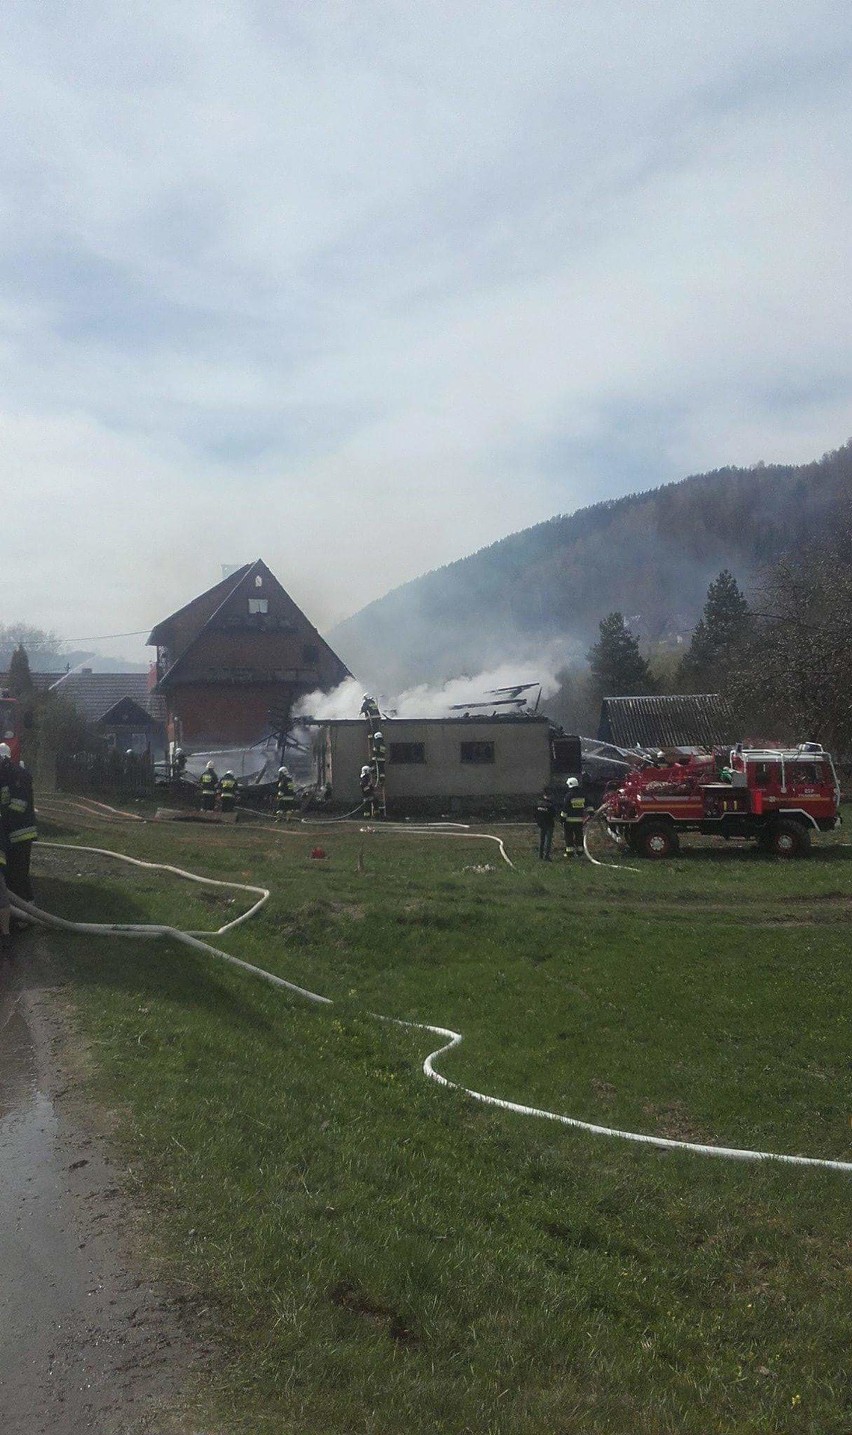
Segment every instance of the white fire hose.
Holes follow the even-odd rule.
[[[153,924],[79,923],[56,917],[17,897],[10,896],[13,907],[41,925],[60,930],[101,937],[168,938],[217,958],[267,982],[316,1004],[334,1005],[330,998],[301,987],[200,940],[204,936],[220,936],[248,920],[266,903],[270,894],[268,889],[202,877],[171,865],[149,862],[105,849],[58,843],[43,843],[48,847],[109,857],[149,870],[161,870],[199,884],[249,892],[258,898],[248,911],[211,933],[186,932],[168,925]],[[670,1139],[603,1126],[547,1110],[517,1103],[479,1092],[452,1081],[435,1070],[436,1059],[463,1043],[463,1035],[447,1028],[369,1013],[379,1021],[448,1038],[445,1043],[426,1057],[422,1069],[427,1078],[446,1088],[455,1090],[483,1104],[525,1115],[550,1120],[588,1133],[666,1149],[747,1162],[775,1161],[784,1164],[852,1172],[852,1162],[727,1147]],[[475,837],[472,833],[445,833],[456,838]]]

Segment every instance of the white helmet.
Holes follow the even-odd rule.
[[[206,765],[206,771],[214,771],[214,765],[211,759]]]
[[[372,695],[368,694],[369,693],[364,693],[362,699],[364,703],[373,701]]]
[[[566,782],[566,787],[572,789],[580,787],[579,780],[575,777],[569,777]]]
[[[285,766],[281,766],[278,771],[279,775],[285,775],[289,776],[289,769]]]
[[[361,771],[361,777],[362,777],[370,773],[371,769],[368,765],[363,765]]]
[[[375,739],[376,738],[377,738],[381,739],[383,735],[382,735],[381,731],[376,730],[373,735]]]
[[[3,741],[0,745],[0,758],[11,759],[11,750],[8,744]]]

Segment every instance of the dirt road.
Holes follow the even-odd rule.
[[[186,1413],[187,1396],[207,1355],[188,1334],[176,1302],[146,1277],[133,1253],[134,1214],[98,1129],[104,1123],[83,1096],[80,1060],[64,1011],[61,993],[52,985],[45,939],[29,934],[19,940],[15,961],[0,960],[0,1407],[4,1435],[195,1435],[199,1428]]]

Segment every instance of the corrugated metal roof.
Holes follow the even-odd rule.
[[[719,694],[609,697],[603,699],[598,734],[598,739],[624,747],[648,747],[652,748],[725,746],[737,740],[735,719],[727,701]]]
[[[165,704],[163,699],[149,689],[149,681],[147,673],[97,673],[75,670],[65,675],[53,684],[52,691],[64,696],[71,702],[88,722],[95,723],[124,698],[130,698],[159,722],[165,721]]]

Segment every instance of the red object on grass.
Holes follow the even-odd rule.
[[[326,857],[326,853],[324,849],[320,847],[315,847],[310,854],[312,859],[322,859]]]

